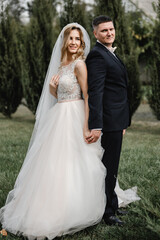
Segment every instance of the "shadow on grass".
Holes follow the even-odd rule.
[[[0,121],[4,122],[3,121],[8,122],[23,123],[25,124],[29,123],[34,124],[35,123],[35,119],[33,118],[22,116],[15,116],[11,118],[8,118],[4,116],[0,115]]]
[[[29,123],[34,124],[35,122],[35,120],[33,119],[26,119],[19,117],[15,117],[17,118],[12,118],[13,123],[14,122],[15,122],[19,123],[17,122],[22,123],[22,122],[25,123]]]
[[[133,122],[131,126],[131,127],[128,128],[129,131],[133,133],[133,132],[136,133],[141,133],[145,134],[145,133],[147,134],[160,135],[160,123],[156,124],[154,124],[151,122],[147,122],[146,124],[137,122]]]

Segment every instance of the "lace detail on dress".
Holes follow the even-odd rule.
[[[57,93],[58,98],[58,102],[74,100],[80,99],[82,98],[81,93],[81,89],[76,77],[74,73],[74,69],[77,62],[78,61],[83,61],[81,60],[76,60],[68,65],[60,67],[58,74],[60,75],[58,88]]]

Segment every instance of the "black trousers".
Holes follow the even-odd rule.
[[[108,217],[109,216],[114,215],[118,208],[118,199],[116,194],[114,190],[115,188],[118,171],[119,162],[121,150],[123,134],[123,131],[117,131],[113,132],[103,132],[101,143],[105,151],[103,156],[102,161],[105,166],[107,170],[107,175],[105,181],[105,188],[107,200],[106,208],[105,211],[104,216]]]

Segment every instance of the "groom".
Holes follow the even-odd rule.
[[[121,225],[124,223],[115,215],[118,214],[118,201],[117,196],[114,190],[116,182],[123,135],[125,133],[125,129],[130,125],[129,106],[127,92],[128,83],[127,80],[127,72],[123,63],[114,52],[114,48],[112,48],[115,38],[115,29],[111,18],[107,16],[98,16],[93,21],[93,25],[94,35],[97,40],[96,44],[87,57],[86,61],[88,72],[88,78],[89,112],[89,128],[91,133],[86,140],[89,144],[97,141],[101,134],[101,132],[103,133],[101,143],[105,151],[102,160],[107,170],[107,176],[105,182],[105,188],[107,199],[106,207],[103,218],[106,223],[110,225]]]

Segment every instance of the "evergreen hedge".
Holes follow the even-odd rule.
[[[11,118],[11,114],[15,112],[21,101],[23,95],[22,91],[21,76],[21,59],[19,47],[19,43],[17,38],[18,26],[16,21],[11,17],[10,17],[6,9],[6,11],[2,11],[0,21],[0,112],[6,116]]]
[[[157,20],[155,24],[155,26],[153,30],[153,40],[152,51],[152,55],[153,63],[151,67],[151,91],[148,97],[150,106],[152,108],[153,112],[159,121],[160,119],[160,0],[159,0],[158,4],[157,13]]]
[[[52,51],[53,45],[54,36],[53,27],[54,11],[53,0],[34,0],[29,6],[31,19],[26,31],[26,43],[25,48],[26,64],[26,68],[24,71],[23,86],[24,92],[24,96],[28,107],[34,114],[38,104],[42,89],[45,77],[48,67]]]

